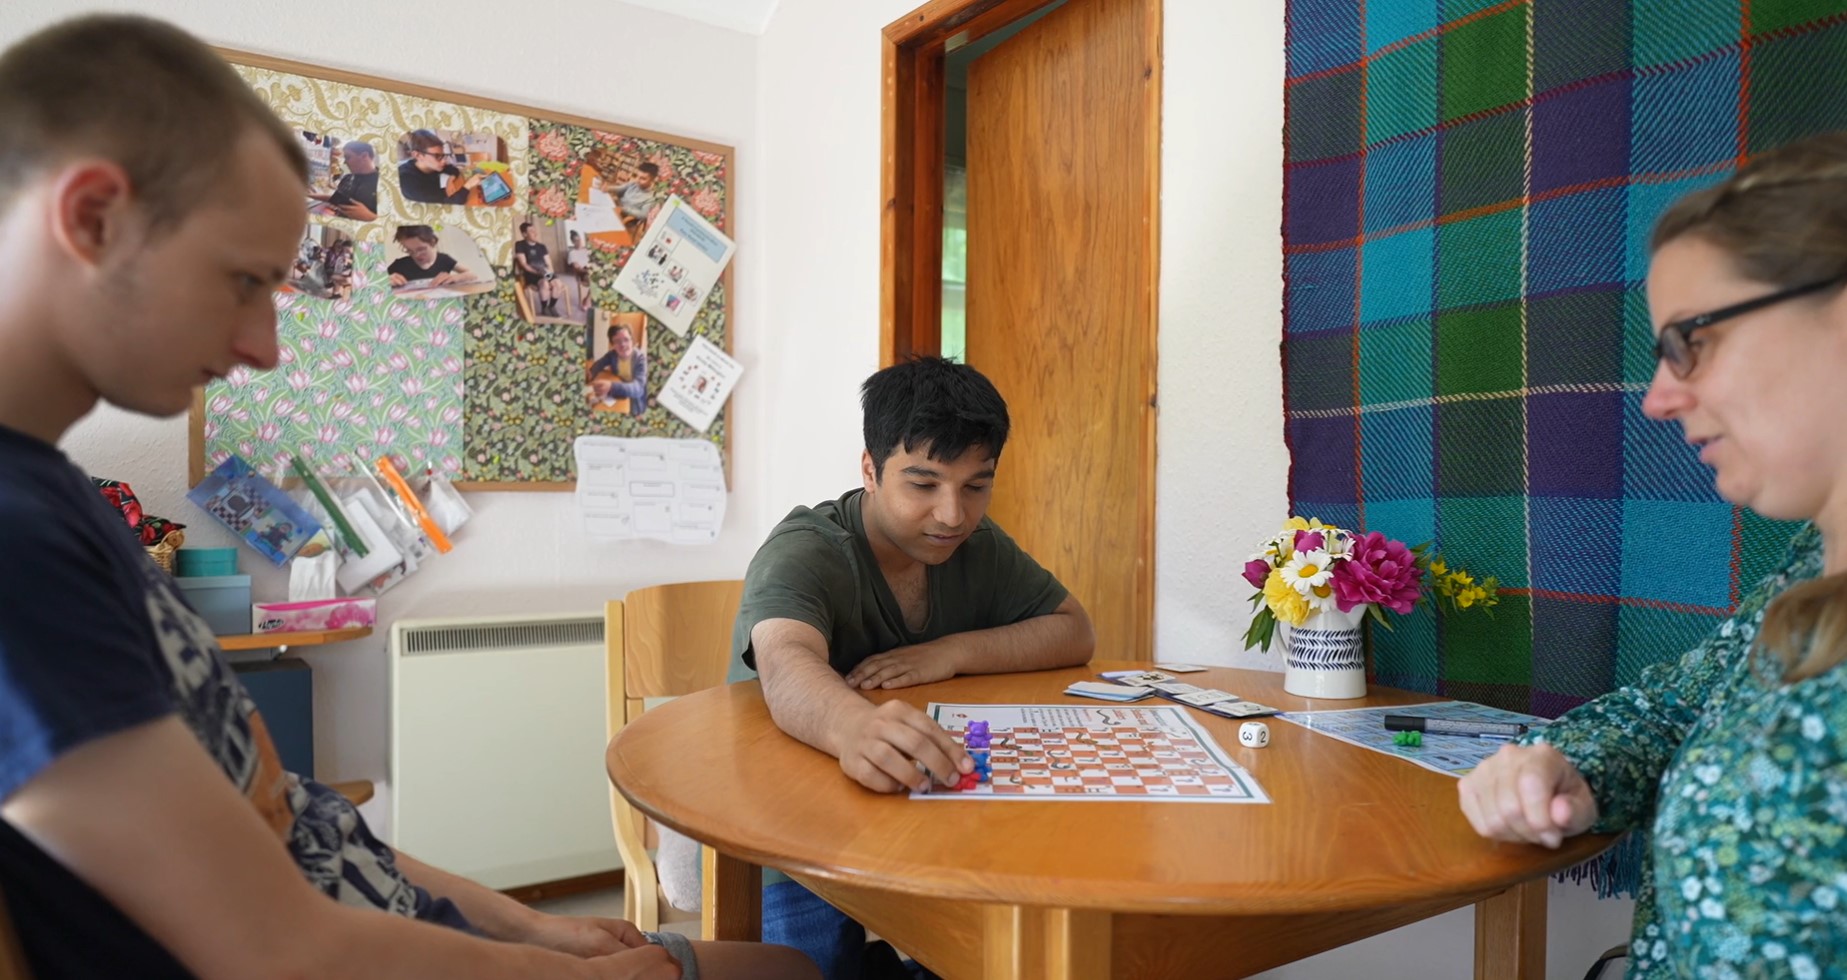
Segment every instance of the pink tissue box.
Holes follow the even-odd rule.
[[[258,603],[252,605],[252,632],[260,633],[339,630],[374,626],[376,621],[376,599],[368,596],[294,602]]]

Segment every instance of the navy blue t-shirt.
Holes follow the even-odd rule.
[[[118,514],[105,502],[86,476],[52,445],[0,426],[0,535],[9,547],[0,567],[0,801],[9,797],[64,753],[86,742],[177,713],[216,763],[283,842],[311,885],[344,904],[375,908],[466,929],[467,922],[449,900],[436,900],[397,871],[391,851],[373,836],[354,807],[332,789],[283,770],[261,717],[220,651],[211,629],[191,610],[170,578],[151,562]],[[185,976],[185,971],[100,895],[4,821],[0,821],[0,888],[12,916],[30,924],[18,930],[29,964],[42,977]]]

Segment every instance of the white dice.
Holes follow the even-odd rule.
[[[1267,747],[1270,740],[1270,733],[1267,725],[1259,721],[1248,721],[1241,724],[1238,735],[1239,742],[1246,747],[1257,748]]]

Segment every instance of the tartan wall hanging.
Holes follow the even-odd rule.
[[[1813,133],[1847,127],[1847,0],[1288,0],[1285,153],[1285,404],[1292,513],[1438,546],[1450,560],[1504,584],[1494,616],[1436,617],[1428,606],[1370,637],[1377,682],[1551,717],[1636,677],[1646,665],[1674,659],[1713,627],[1780,558],[1793,528],[1724,503],[1677,425],[1647,421],[1639,408],[1654,366],[1644,290],[1648,235],[1656,215],[1681,194],[1724,178],[1747,156]]]

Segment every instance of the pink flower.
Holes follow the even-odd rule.
[[[688,203],[702,215],[709,219],[716,219],[720,217],[721,204],[718,195],[709,188],[703,188],[693,194]]]
[[[1262,589],[1271,569],[1270,563],[1261,559],[1253,559],[1246,563],[1243,573],[1244,579],[1257,589]]]
[[[567,139],[561,134],[553,129],[542,134],[533,144],[535,149],[545,158],[556,161],[565,160],[569,154],[570,148]]]
[[[533,204],[540,213],[556,218],[572,216],[574,203],[563,191],[555,187],[547,187],[536,195]]]
[[[1349,560],[1335,563],[1331,579],[1338,609],[1344,613],[1364,603],[1380,603],[1398,614],[1410,613],[1420,595],[1421,573],[1415,562],[1415,557],[1402,542],[1388,539],[1377,531],[1354,538]]]
[[[1303,552],[1323,549],[1325,545],[1325,539],[1323,534],[1317,531],[1297,530],[1292,547],[1297,552]]]

